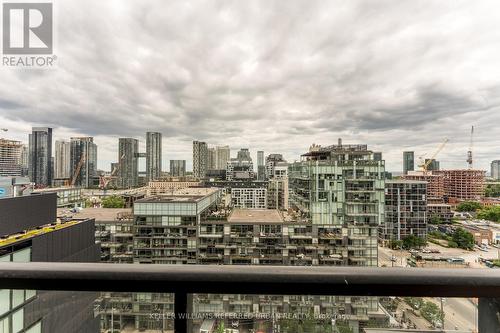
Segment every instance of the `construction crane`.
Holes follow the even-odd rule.
[[[99,187],[105,191],[108,185],[112,180],[116,178],[116,174],[119,170],[121,165],[122,160],[125,158],[125,154],[123,154],[120,158],[117,165],[111,172],[110,176],[100,176],[99,179]]]
[[[422,170],[425,175],[429,166],[436,157],[442,150],[445,146],[449,140],[448,138],[445,138],[438,148],[426,162],[423,160],[421,161],[419,166]]]
[[[472,154],[473,146],[473,142],[474,126],[471,127],[470,142],[469,149],[467,153],[467,158],[468,168],[471,169],[473,168],[473,152]]]
[[[86,154],[82,153],[81,157],[78,163],[74,173],[71,179],[70,184],[72,186],[74,186],[79,175],[82,167],[85,161],[85,155]]]

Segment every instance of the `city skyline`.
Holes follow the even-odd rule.
[[[446,136],[450,141],[438,158],[444,168],[465,168],[471,124],[476,127],[474,149],[475,167],[488,171],[490,162],[499,158],[500,137],[493,135],[500,120],[499,104],[500,82],[495,73],[500,64],[497,42],[500,25],[491,2],[452,1],[427,4],[409,3],[372,4],[353,1],[340,7],[335,3],[294,2],[285,4],[264,2],[199,5],[131,2],[120,5],[90,1],[91,14],[81,15],[81,4],[76,1],[58,2],[57,30],[58,38],[56,52],[60,60],[56,69],[45,71],[21,71],[1,67],[0,123],[10,131],[2,137],[27,143],[27,133],[34,127],[54,127],[54,140],[91,135],[99,147],[99,169],[108,170],[110,162],[116,162],[117,141],[119,137],[134,137],[141,140],[139,150],[144,151],[144,132],[157,131],[163,134],[164,167],[172,159],[186,159],[191,170],[191,142],[197,140],[216,145],[230,144],[233,149],[250,148],[254,159],[258,150],[280,153],[289,161],[295,160],[313,143],[328,145],[342,137],[346,143],[368,142],[375,151],[382,151],[389,171],[402,171],[401,151],[415,151],[415,156],[430,155]],[[103,52],[85,52],[89,44]],[[470,20],[471,13],[482,20]],[[76,28],[80,38],[73,39]],[[30,86],[29,94],[22,88]]]
[[[161,156],[162,172],[168,172],[170,160],[186,160],[186,171],[193,171],[192,140],[187,151],[174,147],[174,152],[165,151],[166,148],[172,148],[169,142],[161,142],[162,151]],[[404,160],[404,151],[399,151],[399,161],[397,156],[392,160],[386,158],[386,152],[375,149],[372,151],[382,153],[383,160],[386,161],[387,171],[403,174]],[[253,148],[231,146],[223,143],[215,144],[211,142],[207,142],[208,147],[221,147],[228,146],[231,158],[236,157],[239,149],[249,149],[252,159],[257,161],[258,157],[259,148],[251,149]],[[117,162],[117,158],[112,156],[110,160],[101,158],[101,151],[102,147],[98,143],[99,148],[98,153],[97,166],[97,170],[110,171],[110,165]],[[431,156],[437,149],[431,146],[427,152],[409,151],[415,153],[414,158],[414,170],[420,170],[419,165],[420,161],[427,161],[426,157]],[[442,169],[467,169],[467,165],[465,160],[464,165],[456,167],[451,166],[456,164],[450,163],[450,160],[442,157],[442,151],[437,155],[436,160]],[[489,174],[491,169],[491,163],[496,160],[480,160],[474,153],[474,169],[484,170]],[[266,157],[271,154],[280,154],[289,162],[299,161],[303,152],[295,156],[287,157],[286,153],[282,153],[277,149],[271,149],[269,153],[266,152]],[[139,151],[144,151],[147,149],[146,144],[147,131],[142,137],[134,137],[138,142]],[[138,168],[139,172],[147,172],[146,159],[138,159]],[[53,147],[59,141],[69,141],[70,138],[58,136],[54,132],[52,142]],[[116,138],[116,151],[111,147],[103,147],[113,155],[118,154],[119,137]],[[8,134],[0,137],[0,139],[9,140],[14,140]],[[318,145],[318,143],[312,143],[309,145],[304,145],[304,151],[307,151],[313,144]],[[336,144],[336,140],[331,142],[319,145],[324,147],[332,144]],[[28,142],[16,139],[19,142],[24,145],[28,145]],[[344,142],[346,144],[360,144],[360,142]],[[182,158],[174,158],[174,156],[181,156]],[[56,156],[53,154],[52,158],[55,160]],[[377,147],[374,143],[372,147]],[[157,132],[161,135],[163,133]]]

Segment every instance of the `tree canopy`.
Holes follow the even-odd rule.
[[[485,196],[488,197],[500,197],[500,184],[488,184],[485,190]]]
[[[474,245],[474,239],[473,235],[469,232],[461,228],[457,228],[453,234],[452,237],[452,241],[457,244],[457,247],[470,250],[473,249]]]
[[[101,203],[103,208],[124,208],[125,204],[125,200],[121,197],[112,195],[114,196],[105,197],[102,201]]]
[[[427,243],[426,239],[413,235],[409,235],[403,239],[403,248],[408,249],[419,248],[423,247],[427,245]]]
[[[486,207],[482,209],[478,212],[477,217],[481,219],[484,219],[496,222],[500,222],[500,206],[489,206],[491,207]]]
[[[464,201],[464,202],[459,203],[456,209],[457,211],[462,212],[474,212],[483,207],[479,202],[468,201]]]
[[[437,224],[442,224],[443,222],[443,221],[437,214],[433,214],[430,219],[430,224],[439,225]]]

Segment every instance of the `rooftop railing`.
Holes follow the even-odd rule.
[[[319,267],[266,266],[154,265],[83,263],[0,263],[0,287],[10,289],[20,289],[76,291],[139,292],[173,293],[175,301],[174,310],[176,315],[174,320],[175,332],[188,332],[188,318],[177,314],[188,313],[188,295],[197,293],[204,294],[241,294],[296,295],[299,290],[301,295],[368,296],[431,297],[458,297],[479,298],[479,317],[480,326],[489,327],[483,332],[492,332],[499,327],[498,304],[494,298],[500,298],[500,270],[490,269],[451,269],[393,268]]]

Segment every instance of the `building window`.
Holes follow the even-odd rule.
[[[30,262],[31,260],[31,247],[18,251],[13,253],[12,257],[12,261],[15,262]]]
[[[10,290],[8,289],[3,289],[1,290],[0,291],[0,315],[2,315],[10,310]]]
[[[5,319],[0,320],[0,333],[9,333],[9,321],[10,317],[3,318]]]
[[[12,308],[15,308],[24,303],[24,290],[14,290],[16,289],[12,290]]]
[[[12,314],[12,329],[13,333],[16,333],[22,330],[24,326],[24,309],[22,308]]]
[[[25,331],[25,333],[41,333],[41,323],[40,321],[38,322],[30,328]]]

